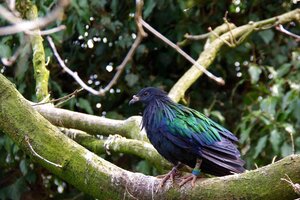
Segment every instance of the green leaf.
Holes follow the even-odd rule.
[[[37,176],[35,172],[31,170],[32,171],[29,171],[25,177],[27,182],[31,184],[34,184],[36,182],[37,178]]]
[[[25,178],[23,177],[20,178],[12,184],[4,188],[0,189],[0,199],[10,199],[17,200],[21,198],[21,196],[24,192],[28,190],[28,188],[26,184]]]
[[[19,166],[21,171],[24,176],[28,173],[28,166],[27,168],[26,160],[24,159],[20,161]]]
[[[282,77],[287,74],[290,70],[292,65],[291,63],[286,63],[282,65],[276,72],[276,78],[278,78]]]
[[[132,73],[128,74],[125,76],[125,79],[129,87],[132,87],[133,86],[138,82],[139,78],[138,76]]]
[[[274,32],[273,31],[269,29],[269,30],[262,31],[258,33],[265,43],[265,44],[269,44],[273,39],[274,35]]]
[[[275,108],[276,108],[277,100],[275,97],[267,97],[267,98],[262,100],[260,104],[260,107],[262,111],[268,113],[271,117],[275,118],[274,117],[276,113]]]
[[[297,119],[297,123],[300,127],[300,111],[299,113],[300,107],[300,99],[299,99],[294,103],[294,106],[295,110],[294,108],[293,113],[294,117]]]
[[[246,125],[244,125],[241,131],[240,142],[241,144],[245,143],[246,140],[250,138],[249,137],[251,131],[254,126],[254,124],[252,124],[246,128]]]
[[[286,142],[285,141],[281,148],[281,153],[282,157],[285,157],[291,154],[292,154],[292,149],[291,145],[290,145]]]
[[[268,136],[269,135],[266,135],[264,136],[259,139],[257,144],[255,148],[255,152],[253,158],[254,156],[254,159],[260,154],[265,147],[267,142]]]
[[[12,54],[10,46],[9,46],[5,44],[0,44],[0,57],[3,58],[7,58],[11,57]]]
[[[144,18],[146,19],[151,13],[156,5],[156,1],[152,0],[148,0],[148,2],[147,0],[144,7],[145,7],[143,14]]]
[[[254,64],[250,64],[250,66],[248,70],[249,74],[251,78],[251,83],[253,84],[257,83],[257,82],[259,79],[260,75],[262,72],[261,68]]]
[[[147,161],[143,160],[144,161],[140,161],[136,166],[136,169],[137,171],[147,175],[151,173],[151,170],[150,165]]]
[[[91,106],[89,101],[85,99],[81,98],[79,98],[79,107],[85,110],[87,113],[92,114],[93,114],[93,110]]]

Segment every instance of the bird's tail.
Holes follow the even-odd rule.
[[[226,139],[223,139],[222,141],[214,143],[214,144],[206,146],[205,147],[201,149],[202,165],[204,167],[201,167],[204,172],[214,175],[218,176],[222,176],[231,174],[236,173],[241,173],[245,171],[244,167],[242,166],[246,163],[240,158],[240,154],[235,145],[230,141]]]

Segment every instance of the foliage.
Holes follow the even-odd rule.
[[[187,94],[189,106],[203,112],[236,133],[241,139],[240,147],[248,169],[253,169],[256,162],[259,166],[270,163],[275,155],[280,158],[292,153],[292,134],[296,153],[300,148],[300,82],[299,63],[300,51],[295,40],[273,29],[269,29],[252,35],[239,47],[235,48],[224,47],[210,68],[211,72],[226,79],[226,86],[220,86],[203,76],[192,87]],[[101,0],[97,1],[73,0],[62,19],[49,27],[63,24],[67,26],[67,30],[52,35],[55,40],[59,53],[71,69],[77,72],[84,81],[94,88],[105,87],[113,76],[116,68],[122,61],[134,40],[136,33],[134,18],[135,6],[133,1]],[[188,62],[174,51],[150,34],[142,43],[115,87],[103,97],[97,97],[85,92],[78,93],[77,97],[63,104],[63,108],[113,118],[123,119],[139,113],[139,108],[129,108],[128,101],[132,95],[144,86],[154,86],[161,87],[168,91],[173,85],[190,66]],[[149,0],[145,2],[144,14],[146,21],[174,42],[184,40],[184,33],[197,34],[206,33],[209,26],[215,27],[223,23],[224,13],[228,10],[228,19],[238,26],[256,20],[269,18],[299,6],[289,0],[274,1],[270,0],[264,2],[256,1],[177,1],[165,0],[159,1]],[[81,194],[75,189],[50,174],[46,170],[34,165],[30,161],[6,135],[0,133],[0,198],[18,199],[23,194],[29,196],[64,198]],[[19,57],[13,66],[0,66],[0,72],[12,80],[20,92],[29,100],[36,101],[32,64],[32,55],[28,43],[28,38],[22,34],[11,35],[0,38],[0,58],[10,58],[19,46],[23,47]],[[52,54],[49,45],[44,41],[46,58],[51,59],[48,67],[50,74],[49,89],[52,98],[58,98],[72,92],[80,86],[60,68]],[[126,169],[152,174],[158,173],[149,163],[132,156],[122,155],[101,155],[110,161]],[[196,59],[204,47],[204,41],[192,41],[183,49]],[[57,1],[44,0],[35,2],[39,11],[39,16],[43,16],[51,9]],[[290,23],[287,28],[292,32],[300,34],[296,24]],[[0,20],[0,26],[8,25],[6,21]]]

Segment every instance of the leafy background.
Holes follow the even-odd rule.
[[[203,112],[226,127],[240,137],[240,148],[248,170],[271,163],[273,159],[277,160],[292,153],[294,149],[297,154],[300,149],[300,51],[299,44],[293,39],[271,28],[251,35],[243,44],[236,48],[223,47],[217,58],[210,68],[211,72],[226,79],[226,86],[220,86],[206,77],[201,77],[189,90],[186,96],[189,106]],[[96,1],[72,0],[61,21],[54,23],[53,27],[62,24],[67,26],[67,30],[52,35],[62,58],[72,70],[77,71],[84,81],[94,88],[104,87],[113,77],[116,68],[122,61],[136,37],[136,29],[134,19],[135,6],[134,1],[100,0]],[[191,66],[187,61],[152,35],[149,35],[138,48],[132,60],[127,66],[117,85],[103,97],[94,96],[86,92],[82,92],[75,98],[63,104],[63,108],[116,119],[125,119],[130,116],[140,113],[140,107],[129,107],[128,102],[131,96],[143,87],[150,86],[160,87],[168,91],[180,77]],[[143,14],[146,21],[174,42],[182,42],[185,33],[196,34],[206,33],[209,26],[215,27],[223,23],[223,16],[228,9],[228,19],[238,26],[253,21],[269,18],[300,6],[296,1],[267,0],[263,1],[218,1],[198,0],[178,1],[164,0],[158,1],[146,0]],[[0,199],[46,199],[50,198],[65,199],[71,198],[80,199],[92,199],[32,162],[7,136],[0,131]],[[36,101],[32,64],[32,53],[28,44],[28,38],[21,34],[0,38],[0,57],[8,58],[22,45],[21,55],[13,66],[5,66],[2,62],[0,71],[14,83],[19,91],[29,100]],[[50,74],[49,86],[52,98],[60,98],[80,87],[73,79],[62,71],[54,58],[47,42],[44,42],[46,55],[50,60],[48,67]],[[157,170],[147,162],[132,155],[100,155],[123,168],[156,176]],[[204,41],[193,41],[182,48],[195,59],[203,49]],[[56,2],[51,0],[35,1],[41,17],[52,9]],[[299,25],[293,22],[285,26],[292,32],[300,35]],[[4,26],[8,23],[1,20],[0,25]]]

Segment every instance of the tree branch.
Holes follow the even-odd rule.
[[[40,34],[40,29],[32,30],[32,34],[28,37],[30,37],[31,47],[32,45],[33,56],[32,60],[34,69],[34,75],[36,82],[36,91],[37,101],[41,101],[46,98],[49,97],[48,87],[49,73],[48,69],[46,68],[45,59],[45,53],[43,43],[43,39]],[[38,11],[36,6],[29,1],[27,3],[28,8],[25,12],[26,17],[30,20],[36,20],[38,17]]]
[[[296,39],[297,43],[298,42],[300,41],[300,36],[293,33],[287,30],[280,24],[277,26],[276,25],[276,30],[281,31],[279,32],[285,33],[285,34],[290,36]]]
[[[100,138],[92,136],[82,131],[77,130],[73,129],[69,129],[61,128],[60,130],[69,137],[75,141],[88,149],[93,152],[99,155],[106,153],[108,154],[113,153],[122,153],[134,155],[139,157],[148,161],[152,164],[161,172],[165,169],[171,169],[172,165],[162,157],[150,143],[144,141],[140,141],[135,139],[128,139],[119,135],[111,135],[107,138]]]
[[[3,27],[0,28],[0,35],[7,35],[14,34],[20,32],[24,32],[43,27],[47,26],[47,25],[55,20],[60,16],[64,9],[68,5],[70,1],[68,0],[59,0],[56,8],[44,17],[42,18],[38,18],[31,21],[24,21],[20,19],[15,17],[11,12],[6,9],[1,5],[0,6],[0,15],[4,18],[10,22],[16,23],[14,24],[9,26]]]
[[[128,138],[135,139],[143,141],[148,141],[145,131],[140,129],[141,120],[141,116],[134,116],[129,118],[125,120],[117,120],[101,117],[80,113],[58,108],[54,108],[53,106],[49,105],[38,105],[33,107],[35,109],[54,125],[67,128],[71,128],[81,130],[90,134],[97,135],[102,135],[107,136],[117,134]]]
[[[132,58],[136,50],[143,39],[143,38],[147,36],[147,35],[144,31],[141,24],[142,15],[143,1],[141,0],[137,0],[136,3],[136,8],[135,19],[138,32],[137,36],[126,56],[120,65],[116,68],[117,70],[116,74],[114,76],[104,89],[100,88],[98,91],[90,87],[82,81],[77,72],[74,72],[68,68],[64,62],[61,58],[58,52],[51,37],[49,36],[48,35],[47,39],[54,54],[59,64],[68,74],[74,78],[74,79],[82,88],[95,95],[101,96],[105,95],[105,93],[111,89],[113,85],[115,85],[120,77],[120,76],[124,70],[127,64]]]
[[[194,189],[188,184],[181,188],[176,185],[177,180],[173,188],[169,182],[161,189],[157,190],[160,180],[154,177],[148,176],[138,173],[133,173],[122,169],[112,164],[92,153],[63,134],[56,127],[52,125],[37,112],[30,105],[4,76],[0,73],[0,129],[12,139],[27,154],[31,156],[33,160],[61,178],[86,193],[100,199],[118,199],[122,198],[135,199],[226,199],[292,199],[298,197],[290,186],[281,180],[287,173],[296,182],[300,182],[300,155],[293,155],[285,158],[273,164],[251,171],[241,174],[232,175],[216,178],[211,178],[198,180]],[[30,139],[31,145],[37,153],[43,157],[44,159],[40,159],[33,154],[25,140],[25,134]],[[55,163],[60,163],[63,168],[59,168],[43,160],[50,160]]]
[[[210,72],[205,69],[202,65],[197,62],[190,56],[186,53],[178,46],[172,42],[164,36],[149,25],[148,23],[141,19],[141,22],[144,27],[151,32],[157,37],[170,46],[174,49],[180,54],[184,57],[195,66],[199,70],[203,73],[205,74],[211,79],[222,85],[226,84],[225,83],[223,79],[219,77],[217,77]]]
[[[224,44],[223,40],[230,41],[231,36],[237,41],[239,41],[239,44],[248,36],[255,31],[258,31],[263,29],[270,28],[279,24],[283,24],[295,20],[300,20],[300,9],[296,9],[286,13],[272,18],[256,22],[249,22],[249,24],[238,27],[226,32],[218,38],[213,41],[200,55],[197,61],[197,63],[201,64],[203,67],[208,68],[212,63],[216,57],[220,49]],[[184,98],[185,93],[190,86],[202,75],[202,71],[199,71],[195,65],[193,65],[177,82],[172,88],[169,93],[169,95],[173,100],[177,102]]]

